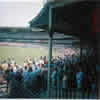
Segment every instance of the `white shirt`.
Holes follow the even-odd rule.
[[[39,63],[39,62],[34,63],[36,64],[37,67]]]
[[[36,70],[36,67],[33,63],[32,67],[32,71]]]
[[[17,68],[15,67],[13,67],[13,72],[16,72],[17,70]]]
[[[13,60],[10,62],[13,64],[16,62]]]
[[[42,60],[38,61],[41,63],[39,64],[44,64],[44,61]]]

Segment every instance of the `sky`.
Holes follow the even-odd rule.
[[[40,11],[43,6],[43,0],[0,0],[0,27],[8,27],[6,26],[11,27],[28,27],[29,25],[29,23],[28,22],[32,20]]]

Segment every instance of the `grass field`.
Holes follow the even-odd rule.
[[[32,58],[36,57],[39,58],[41,56],[48,56],[48,48],[32,48],[18,47],[12,47],[4,46],[0,46],[0,57],[4,59],[7,59],[9,56],[10,58],[14,57],[17,63],[18,64],[22,65],[24,61],[24,59],[27,55],[28,56]],[[53,50],[53,56],[57,55],[57,51],[55,50]]]

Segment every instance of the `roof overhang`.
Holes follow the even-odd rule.
[[[47,30],[48,30],[49,20],[49,8],[51,7],[53,11],[53,24],[54,32],[64,33],[66,35],[71,35],[79,37],[82,40],[90,40],[94,39],[94,36],[90,33],[92,33],[92,19],[93,11],[96,7],[96,2],[98,1],[92,0],[93,1],[87,0],[65,0],[61,3],[60,1],[56,2],[50,2],[44,5],[44,6],[41,11],[33,20],[28,23],[30,23],[30,27],[36,27],[41,28]]]

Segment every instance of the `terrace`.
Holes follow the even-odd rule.
[[[64,48],[73,47],[80,48],[80,59],[82,59],[83,55],[83,51],[87,48],[91,51],[92,48],[93,50],[92,54],[90,54],[90,57],[87,57],[86,61],[89,60],[94,57],[93,52],[96,50],[94,50],[96,47],[96,39],[92,30],[92,24],[91,26],[92,20],[92,15],[95,8],[96,2],[97,1],[90,2],[86,0],[79,1],[69,0],[70,1],[65,1],[61,3],[60,1],[54,2],[47,2],[42,9],[38,15],[31,21],[30,22],[30,27],[28,28],[20,28],[4,27],[0,28],[0,42],[6,42],[25,43],[29,43],[38,45],[45,46],[47,47],[49,44],[49,51],[48,70],[48,82],[47,87],[48,85],[47,91],[43,93],[43,95],[43,97],[46,92],[46,97],[48,94],[48,98],[59,98],[58,92],[55,87],[55,90],[54,88],[50,89],[51,83],[50,74],[51,76],[51,72],[52,54],[52,47],[56,48],[61,47],[66,47]],[[67,98],[93,98],[90,96],[94,93],[87,94],[90,92],[86,91],[81,91],[83,93],[78,93],[80,92],[79,90],[75,89],[70,89],[69,91],[68,89],[68,94]],[[95,66],[90,68],[91,69],[93,68],[95,71],[96,67],[96,63]],[[81,62],[84,60],[80,60]],[[94,62],[92,63],[95,63],[95,59]],[[61,92],[60,96],[62,94]],[[41,99],[42,97],[42,96],[40,97]],[[94,97],[97,98],[97,96]],[[52,45],[53,43],[53,47]]]

